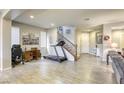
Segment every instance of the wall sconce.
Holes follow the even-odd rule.
[[[105,37],[104,35],[104,40],[109,40],[110,38],[107,34]]]

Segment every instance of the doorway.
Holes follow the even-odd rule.
[[[89,33],[82,33],[82,53],[89,53]]]

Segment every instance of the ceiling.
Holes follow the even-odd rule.
[[[18,22],[23,23],[40,27],[47,29],[52,28],[51,24],[55,24],[55,26],[65,25],[74,26],[78,26],[78,28],[83,29],[103,24],[117,22],[124,21],[124,9],[118,9],[120,10],[114,9],[35,9],[37,10],[33,9],[23,10],[14,9],[14,10],[11,10],[13,13],[14,16],[18,11],[24,11],[17,16],[13,18],[13,20]],[[31,15],[35,17],[32,20],[30,17]],[[15,10],[16,12],[14,12]]]

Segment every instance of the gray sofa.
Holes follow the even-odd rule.
[[[109,51],[109,53],[108,54],[112,61],[112,67],[114,71],[117,81],[119,84],[124,84],[124,59],[121,55],[114,51]]]

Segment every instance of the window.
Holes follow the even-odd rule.
[[[41,32],[41,47],[47,47],[47,36],[46,32]]]
[[[11,32],[11,46],[14,44],[20,44],[20,31],[19,27],[12,27]]]

